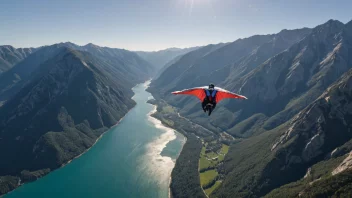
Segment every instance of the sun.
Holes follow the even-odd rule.
[[[183,0],[185,5],[186,9],[188,9],[189,13],[189,15],[191,15],[193,10],[194,6],[198,5],[202,3],[210,1],[211,0]]]

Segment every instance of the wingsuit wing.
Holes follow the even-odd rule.
[[[175,95],[182,94],[191,95],[196,96],[200,101],[204,101],[203,100],[206,96],[204,89],[205,88],[199,87],[195,87],[197,88],[186,89],[179,91],[172,92],[172,94],[177,94]]]
[[[226,98],[241,99],[247,99],[246,97],[232,92],[226,90],[221,88],[216,88],[217,92],[216,97],[216,103],[217,103],[222,100]]]

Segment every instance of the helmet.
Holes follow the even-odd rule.
[[[209,84],[209,89],[214,89],[215,85],[214,87],[214,84]]]

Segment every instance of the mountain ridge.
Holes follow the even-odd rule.
[[[155,70],[151,65],[142,59],[135,53],[124,50],[108,48],[94,47],[81,47],[72,43],[66,42],[42,47],[9,70],[0,76],[0,101],[5,101],[12,97],[17,92],[28,82],[31,77],[31,74],[38,66],[51,57],[57,55],[62,47],[66,47],[81,51],[86,51],[93,54],[95,58],[100,60],[100,64],[104,65],[107,70],[109,70],[108,75],[115,75],[117,82],[125,84],[125,87],[132,88],[134,84],[140,83],[146,81],[154,74]]]
[[[17,49],[10,45],[3,45],[1,46],[0,47],[0,74],[10,69],[15,65],[35,51],[38,49],[34,48],[17,48]]]
[[[330,20],[311,29],[301,29],[301,34],[291,31],[283,30],[271,36],[253,37],[233,42],[220,48],[216,52],[226,58],[223,52],[231,55],[229,59],[204,66],[206,62],[211,63],[211,55],[217,60],[221,57],[211,53],[197,59],[197,57],[190,59],[188,64],[180,59],[167,68],[157,79],[153,80],[149,89],[156,99],[164,101],[179,109],[179,113],[190,120],[218,134],[225,132],[239,139],[234,142],[224,160],[224,164],[217,168],[226,175],[220,185],[209,197],[229,197],[235,195],[239,197],[260,197],[266,195],[280,197],[286,194],[297,197],[299,192],[312,194],[327,195],[317,186],[303,190],[308,183],[315,181],[318,177],[304,179],[308,169],[313,167],[314,171],[321,171],[324,177],[319,184],[327,186],[341,176],[332,176],[331,173],[343,160],[342,156],[351,151],[350,142],[351,138],[349,121],[350,85],[352,61],[352,21],[344,24],[336,20]],[[169,92],[182,89],[206,84],[211,82],[247,97],[247,101],[226,100],[222,101],[209,118],[200,111],[199,101],[191,97],[172,96]],[[345,171],[342,175],[348,182],[350,173]],[[240,46],[241,42],[246,42],[247,51]],[[334,193],[336,188],[329,188],[329,192]],[[348,186],[344,187],[340,187],[347,193]],[[198,50],[182,56],[187,57]],[[236,46],[243,50],[236,52]],[[298,194],[291,195],[291,189]],[[185,75],[177,70],[184,70]],[[187,65],[182,68],[178,65]],[[268,194],[273,190],[273,194]]]
[[[147,52],[149,51],[135,51],[135,53],[136,53],[145,60],[147,61],[159,70],[160,69],[175,58],[179,56],[181,56],[187,53],[200,48],[201,47],[195,46],[197,47],[181,48],[168,48],[163,50],[153,51]]]
[[[4,194],[16,188],[23,182],[33,181],[66,163],[81,154],[93,145],[98,137],[119,121],[136,103],[130,98],[134,95],[131,88],[136,84],[150,78],[152,74],[151,66],[143,60],[134,62],[135,58],[140,58],[136,55],[128,57],[129,53],[125,54],[130,62],[123,65],[125,67],[130,65],[134,71],[126,75],[116,72],[116,65],[110,63],[109,58],[114,60],[124,60],[118,57],[114,59],[109,50],[102,50],[97,56],[88,51],[80,51],[71,46],[54,45],[49,47],[42,47],[39,51],[25,59],[9,71],[21,75],[21,82],[11,94],[0,108],[0,157],[7,160],[0,160],[0,194]],[[144,70],[135,70],[139,67],[144,67]],[[137,80],[129,79],[125,76],[130,76]],[[28,69],[23,71],[21,67]],[[98,56],[104,56],[108,58],[103,58]],[[4,76],[0,76],[1,81]]]

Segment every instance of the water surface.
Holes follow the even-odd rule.
[[[122,120],[118,125],[110,129],[93,147],[80,157],[74,160],[69,164],[34,182],[26,184],[5,196],[5,198],[20,198],[24,197],[35,198],[60,198],[64,197],[71,198],[122,197],[168,197],[169,181],[174,162],[182,148],[185,139],[180,135],[176,135],[174,131],[161,125],[160,121],[150,117],[150,113],[155,110],[155,106],[145,103],[148,99],[152,98],[151,94],[145,91],[146,84],[141,84],[136,86],[133,90],[135,94],[133,98],[137,104]]]

